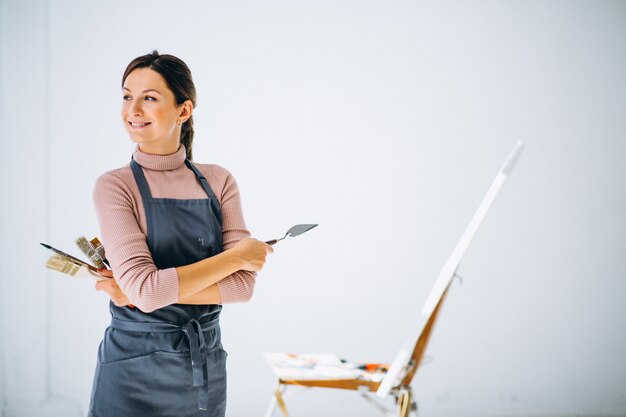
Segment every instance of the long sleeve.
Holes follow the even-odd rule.
[[[221,197],[223,241],[223,249],[226,250],[231,248],[242,239],[250,236],[250,232],[246,228],[242,212],[240,196],[237,184],[233,176],[228,172]],[[241,270],[219,281],[217,285],[221,295],[222,303],[226,303],[245,302],[250,300],[252,296],[256,279],[256,272],[246,271]]]
[[[144,312],[150,312],[178,301],[178,275],[175,268],[171,268],[159,270],[155,265],[146,241],[146,237],[139,225],[139,221],[136,215],[137,205],[133,194],[126,183],[112,170],[104,174],[97,179],[93,191],[93,200],[99,223],[103,244],[115,278],[123,292],[127,295],[131,302]]]

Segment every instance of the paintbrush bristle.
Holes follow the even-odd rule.
[[[83,236],[81,236],[74,241],[80,249],[92,262],[97,268],[105,268],[103,261],[99,253],[92,243]]]
[[[79,269],[81,265],[74,262],[68,258],[57,254],[53,254],[47,261],[45,267],[71,276],[75,276]]]

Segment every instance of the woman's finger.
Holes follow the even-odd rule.
[[[101,281],[97,281],[95,285],[96,285],[96,290],[103,291],[110,293],[114,291],[116,286],[117,286],[114,280],[103,280]]]
[[[113,276],[113,271],[105,268],[99,268],[97,271],[100,275],[105,277],[112,278]]]

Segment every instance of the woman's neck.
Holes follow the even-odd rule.
[[[176,153],[180,146],[180,141],[175,143],[161,144],[157,145],[155,144],[151,144],[141,143],[138,145],[141,152],[148,154],[159,155],[168,155]]]

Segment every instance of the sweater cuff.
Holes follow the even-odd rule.
[[[167,306],[178,302],[179,292],[179,279],[177,271],[175,267],[159,270],[158,273],[158,278],[159,284],[158,284],[160,299],[158,303],[164,306]]]
[[[217,282],[217,286],[222,300],[222,304],[242,302],[246,302],[250,300],[252,296],[254,288],[256,276],[256,272],[244,271],[239,271]]]

